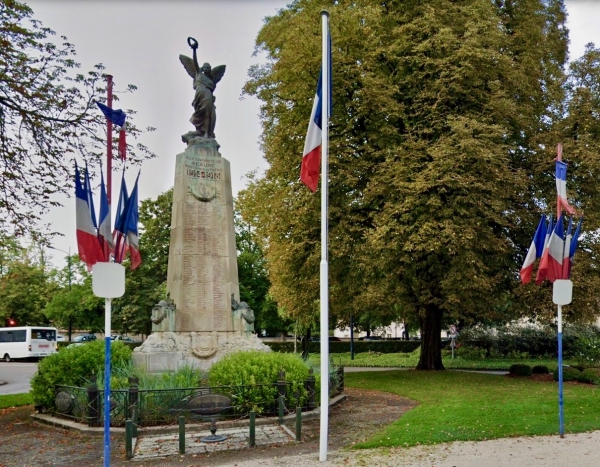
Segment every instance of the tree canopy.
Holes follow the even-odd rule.
[[[70,193],[73,185],[73,159],[77,157],[90,161],[99,161],[105,152],[105,119],[96,107],[94,100],[105,101],[104,65],[99,64],[86,74],[78,71],[80,65],[75,59],[75,48],[63,35],[56,40],[54,32],[35,19],[32,10],[25,4],[12,0],[0,2],[0,160],[2,167],[0,174],[0,215],[4,220],[0,225],[0,232],[17,235],[37,228],[41,215],[57,204],[56,193]],[[128,158],[135,163],[155,155],[142,144],[128,149]],[[128,109],[128,133],[135,139],[141,132],[130,118],[136,113]],[[133,92],[136,86],[128,85],[125,92]]]
[[[296,0],[266,21],[256,40],[256,50],[267,55],[267,63],[252,68],[244,91],[261,99],[262,144],[270,169],[238,196],[242,217],[255,228],[269,263],[272,296],[293,317],[310,317],[318,311],[320,243],[319,199],[298,181],[303,143],[320,65],[320,8],[327,7],[331,13],[333,104],[330,132],[329,250],[330,314],[346,323],[350,314],[414,316],[422,333],[420,369],[441,369],[440,332],[446,320],[469,322],[503,320],[552,311],[550,288],[519,287],[519,270],[541,212],[555,212],[554,163],[556,143],[565,140],[565,157],[570,162],[569,191],[579,208],[586,207],[586,229],[598,228],[595,185],[600,161],[593,136],[597,122],[597,90],[587,77],[596,77],[598,68],[592,50],[566,74],[568,36],[563,0],[490,1],[486,0],[446,0],[389,2]],[[599,276],[588,267],[586,287],[573,305],[574,317],[596,312],[589,300]],[[580,111],[579,142],[566,140],[574,125],[575,103]],[[588,263],[597,248],[589,235],[581,263]]]

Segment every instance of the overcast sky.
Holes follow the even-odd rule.
[[[83,71],[91,70],[95,63],[104,63],[107,73],[114,75],[115,91],[124,90],[127,84],[134,84],[139,88],[134,94],[125,94],[115,108],[131,108],[138,111],[135,120],[137,127],[153,126],[158,130],[139,139],[159,156],[142,164],[139,199],[153,198],[169,189],[173,184],[176,155],[186,149],[180,135],[194,129],[189,121],[193,96],[192,81],[178,60],[179,54],[192,55],[186,40],[190,35],[199,41],[198,60],[214,65],[226,64],[227,70],[216,91],[217,123],[215,131],[221,154],[231,162],[233,195],[245,186],[244,174],[256,169],[263,171],[266,165],[259,147],[261,129],[258,118],[259,102],[252,98],[240,99],[249,66],[260,61],[261,57],[253,57],[255,39],[263,23],[263,18],[274,14],[289,2],[285,0],[200,0],[193,1],[123,0],[24,0],[34,11],[34,17],[61,35],[65,35],[75,46]],[[571,60],[582,55],[586,42],[600,43],[600,0],[566,0],[569,19]],[[65,206],[54,210],[48,217],[55,230],[64,234],[53,241],[54,247],[76,253],[74,202],[65,199]],[[119,176],[113,175],[113,207],[117,203]],[[50,252],[53,264],[63,266],[63,254]],[[132,188],[137,170],[130,169],[127,174],[128,188]]]

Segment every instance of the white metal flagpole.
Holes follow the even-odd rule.
[[[319,461],[327,461],[328,435],[328,410],[329,388],[329,375],[328,300],[328,122],[330,90],[329,45],[329,12],[321,9],[322,29],[322,100],[322,142],[321,155],[322,159],[321,180],[321,251],[320,274],[320,365],[321,369],[320,426],[320,448]]]

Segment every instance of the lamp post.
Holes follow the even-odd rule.
[[[72,289],[71,284],[72,284],[71,277],[71,261],[70,246],[68,252],[58,248],[51,246],[48,247],[50,248],[67,254],[67,262],[68,270],[67,275],[68,281],[69,291],[70,293]],[[69,316],[68,339],[71,342],[72,328],[72,310],[70,310]]]

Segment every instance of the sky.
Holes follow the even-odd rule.
[[[189,120],[193,110],[191,104],[193,97],[192,81],[178,60],[179,54],[192,55],[186,40],[189,35],[199,41],[198,60],[215,66],[225,64],[226,72],[215,92],[217,109],[216,138],[221,147],[219,152],[231,162],[233,196],[246,186],[245,174],[255,170],[262,172],[267,166],[259,146],[261,131],[259,116],[260,103],[252,97],[241,95],[249,67],[261,62],[265,57],[253,56],[255,40],[265,17],[273,15],[287,4],[287,0],[145,0],[23,0],[34,10],[34,17],[74,44],[83,71],[90,70],[96,62],[104,64],[108,73],[114,76],[116,94],[125,89],[127,84],[135,84],[139,89],[132,94],[123,94],[114,107],[135,109],[138,113],[134,118],[139,129],[148,126],[157,128],[156,132],[144,134],[139,140],[159,157],[142,163],[138,199],[155,198],[172,187],[174,179],[175,156],[186,149],[180,135],[194,129]],[[600,29],[597,25],[600,14],[600,0],[566,0],[570,38],[570,59],[582,56],[585,44],[589,42],[600,44]],[[54,230],[64,235],[51,241],[54,248],[76,253],[74,198],[63,198],[64,207],[54,209],[46,218]],[[62,267],[65,263],[63,253],[49,251],[48,255],[53,266]],[[120,176],[113,173],[112,202],[116,207]],[[130,190],[133,186],[138,169],[130,168],[125,176]]]

